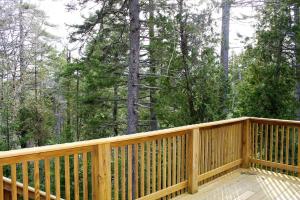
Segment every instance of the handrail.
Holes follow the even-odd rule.
[[[3,177],[4,190],[8,192],[11,192],[12,190],[12,180],[6,177]],[[34,199],[35,197],[35,189],[32,187],[28,186],[28,195],[30,199]],[[23,184],[19,182],[16,182],[17,189],[17,193],[20,195],[24,194],[23,193]],[[43,191],[39,191],[41,200],[46,200],[46,193]],[[55,200],[57,199],[54,195],[50,195],[50,200]],[[63,200],[62,198],[61,200]]]
[[[5,166],[10,167],[10,183],[12,199],[16,199],[18,194],[33,194],[47,199],[58,198],[70,199],[73,195],[75,199],[124,199],[156,199],[166,197],[174,197],[185,192],[193,193],[198,191],[198,186],[233,169],[250,166],[268,168],[277,168],[283,172],[290,174],[299,174],[300,161],[300,147],[296,153],[296,143],[300,144],[300,121],[271,119],[251,117],[238,118],[218,121],[185,126],[135,134],[63,144],[1,152],[0,153],[0,200],[3,194],[1,190],[8,183],[3,176],[3,170]],[[24,185],[28,185],[29,176],[33,176],[34,182],[34,187],[23,187],[22,183],[17,182],[18,169],[22,169]],[[40,191],[40,183],[45,187],[45,192]],[[281,155],[280,159],[274,159],[274,154]],[[28,175],[28,170],[31,166],[33,174]],[[56,191],[51,195],[52,183]],[[292,140],[284,140],[284,136]],[[277,151],[272,152],[276,146]],[[279,127],[276,132],[274,127]],[[277,147],[273,140],[277,141]],[[63,188],[65,192],[59,191]],[[63,182],[64,187],[60,187]]]

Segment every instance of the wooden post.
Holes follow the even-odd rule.
[[[188,145],[187,147],[189,152],[187,156],[188,156],[187,160],[188,164],[188,192],[191,194],[198,192],[198,175],[199,155],[199,137],[200,133],[198,128],[194,129],[193,129],[188,138]]]
[[[111,198],[111,149],[110,144],[102,144],[97,146],[97,150],[98,160],[97,158],[98,164],[94,163],[97,169],[95,169],[96,173],[95,172],[96,177],[97,187],[98,187],[95,192],[97,191],[99,193],[96,195],[98,199],[105,200],[110,200]]]
[[[241,123],[243,123],[242,134],[242,167],[244,168],[248,168],[249,166],[250,151],[250,120],[248,119]]]

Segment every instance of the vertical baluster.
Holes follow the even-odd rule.
[[[122,179],[121,178],[122,183],[121,187],[122,193],[122,200],[125,200],[126,198],[126,176],[125,157],[126,156],[125,152],[125,148],[123,145],[121,148],[121,167],[122,167],[121,171],[121,175]]]
[[[139,150],[139,146],[140,145],[136,144],[134,145],[135,165],[135,198],[138,198],[139,192],[139,186],[138,182],[139,178],[139,164],[138,166],[139,162],[139,156],[138,152]]]
[[[263,141],[264,129],[264,125],[262,124],[260,124],[260,158],[258,159],[263,160]],[[260,169],[262,169],[262,167],[264,166],[260,165]]]
[[[75,200],[79,200],[79,181],[78,166],[78,154],[76,154],[78,153],[74,154],[74,161],[73,159],[74,168],[73,173],[74,171],[74,192]]]
[[[269,125],[267,124],[266,123],[265,132],[265,161],[268,161],[268,147],[269,149],[268,144],[268,129]],[[268,169],[267,166],[266,169]]]
[[[286,134],[286,150],[285,154],[286,158],[285,162],[288,166],[289,164],[289,151],[290,137],[290,127],[287,127]],[[288,171],[286,168],[286,172],[288,175]]]
[[[181,175],[181,138],[182,137],[178,136],[177,147],[178,147],[177,158],[177,183],[180,183],[181,179],[180,181]],[[179,196],[180,192],[180,191],[178,191],[177,193]]]
[[[156,192],[156,165],[157,167],[156,160],[156,141],[152,141],[152,192]]]
[[[279,143],[278,145],[279,141],[279,129],[278,125],[276,125],[275,136],[275,162],[279,163],[277,162],[279,161],[278,158],[278,149],[279,145],[278,147]],[[276,167],[276,171],[277,173],[277,169]]]
[[[23,183],[23,200],[27,200],[29,199],[28,194],[28,166],[27,161],[23,161],[25,162],[22,162],[22,167]]]
[[[141,175],[141,196],[142,198],[145,194],[145,144],[143,143],[141,143],[141,161],[140,159],[141,165],[141,173],[140,171]]]
[[[69,157],[67,154],[64,158],[65,162],[65,196],[66,200],[70,200],[70,170],[69,161]],[[94,184],[94,188],[92,189],[96,190],[97,188]],[[95,164],[96,163],[93,163],[93,167]]]
[[[11,164],[11,188],[12,186],[11,190],[12,200],[17,200],[17,188],[16,181],[17,183],[16,168],[16,164]]]
[[[258,123],[256,123],[255,134],[255,159],[258,159]],[[258,167],[257,163],[255,166],[256,167]]]
[[[149,194],[150,194],[151,182],[150,183],[151,179],[150,173],[151,171],[150,161],[151,155],[150,146],[150,142],[148,142],[146,143],[147,147],[147,168],[146,166],[147,172],[147,186],[146,193]]]
[[[40,182],[39,171],[39,162],[40,161],[36,160],[34,162],[34,179],[35,195],[35,200],[40,200],[40,184],[39,180]]]
[[[118,147],[115,147],[114,150],[114,199],[117,200],[119,199],[119,177],[118,173],[119,169],[118,164],[119,156],[118,151]]]
[[[60,184],[60,157],[55,157],[55,183],[56,197],[57,199],[61,199]]]
[[[299,170],[300,168],[300,127],[297,127],[298,139],[298,150],[297,155],[298,153],[297,157],[297,161],[298,167]],[[298,170],[297,174],[298,172],[297,176],[298,175],[299,178],[300,176],[300,171]]]
[[[158,191],[161,190],[161,182],[162,184],[161,177],[161,169],[162,165],[161,160],[161,140],[158,140],[158,145],[157,160],[158,165],[157,176],[158,176],[157,181],[157,185]]]
[[[50,200],[50,192],[51,194],[50,189],[50,162],[49,158],[47,158],[44,160],[45,164],[45,179],[46,195],[46,200]]]
[[[255,134],[255,124],[251,122],[251,127],[252,141],[252,150],[251,148],[252,159],[256,159],[255,152],[255,137],[256,139]],[[251,164],[252,167],[254,167],[254,164]]]
[[[128,164],[127,162],[128,166],[128,200],[131,200],[132,198],[132,145],[128,145],[127,149],[128,153]]]
[[[292,153],[291,157],[292,155],[291,160],[291,164],[294,168],[295,164],[295,127],[293,127],[292,130]],[[292,175],[295,175],[295,170],[293,170],[292,173]]]
[[[172,158],[172,185],[175,185],[176,183],[176,150],[177,152],[176,145],[176,137],[173,137],[172,140],[173,147],[172,150],[173,151]],[[175,193],[174,194],[173,192],[172,197],[175,197]]]
[[[281,144],[280,159],[280,164],[283,164],[284,148],[284,134],[285,130],[283,125],[281,128]],[[282,168],[280,171],[282,172]]]
[[[3,167],[0,163],[0,199],[4,199],[4,193],[3,178]]]
[[[172,154],[170,153],[172,153],[171,146],[171,138],[168,138],[168,187],[172,185],[171,181],[172,179],[171,180],[172,172],[171,167],[172,161],[172,157],[171,159]],[[170,194],[168,197],[169,200],[170,196]]]
[[[88,200],[88,162],[87,153],[85,152],[84,151],[82,159],[83,165],[83,198],[84,200]]]
[[[274,137],[273,133],[274,129],[273,130],[273,125],[271,125],[270,128],[270,159],[269,159],[272,163],[273,161],[273,137]],[[271,166],[271,171],[273,171],[273,169]]]
[[[166,185],[167,181],[167,175],[166,177],[167,171],[167,153],[166,142],[166,138],[164,138],[163,141],[163,181],[162,188],[165,189],[167,184]]]

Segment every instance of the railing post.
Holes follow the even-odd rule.
[[[93,199],[96,200],[110,200],[111,198],[111,151],[110,144],[101,144],[96,146],[95,150],[93,153],[93,165],[92,167],[94,176],[92,180],[93,180]]]
[[[192,194],[198,192],[198,175],[199,155],[199,134],[200,136],[199,128],[197,128],[192,130],[188,137],[188,144],[187,148],[189,148],[188,151],[187,160],[188,158],[188,169],[187,173],[188,177],[188,192]]]
[[[244,168],[248,168],[249,166],[250,151],[250,119],[245,119],[247,120],[243,121],[242,128],[242,167]]]

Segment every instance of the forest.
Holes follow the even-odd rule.
[[[48,23],[46,13],[25,0],[0,0],[0,151],[85,140],[148,131],[242,116],[249,116],[288,119],[299,119],[300,79],[300,31],[299,0],[238,0],[206,1],[164,0],[85,0],[71,1],[65,5],[66,12],[83,9],[89,4],[94,4],[94,9],[82,24],[73,24],[69,37],[69,43],[79,43],[80,57],[74,57],[72,52],[67,47],[62,50],[55,48],[56,36],[46,30],[54,24]],[[243,37],[243,50],[238,54],[231,54],[229,42],[231,35],[231,9],[237,7],[252,7],[256,12],[256,16],[244,16],[236,20],[244,20],[251,17],[256,19],[254,38]],[[216,11],[223,13],[221,19],[214,18]],[[220,29],[216,28],[217,20],[221,20]]]

